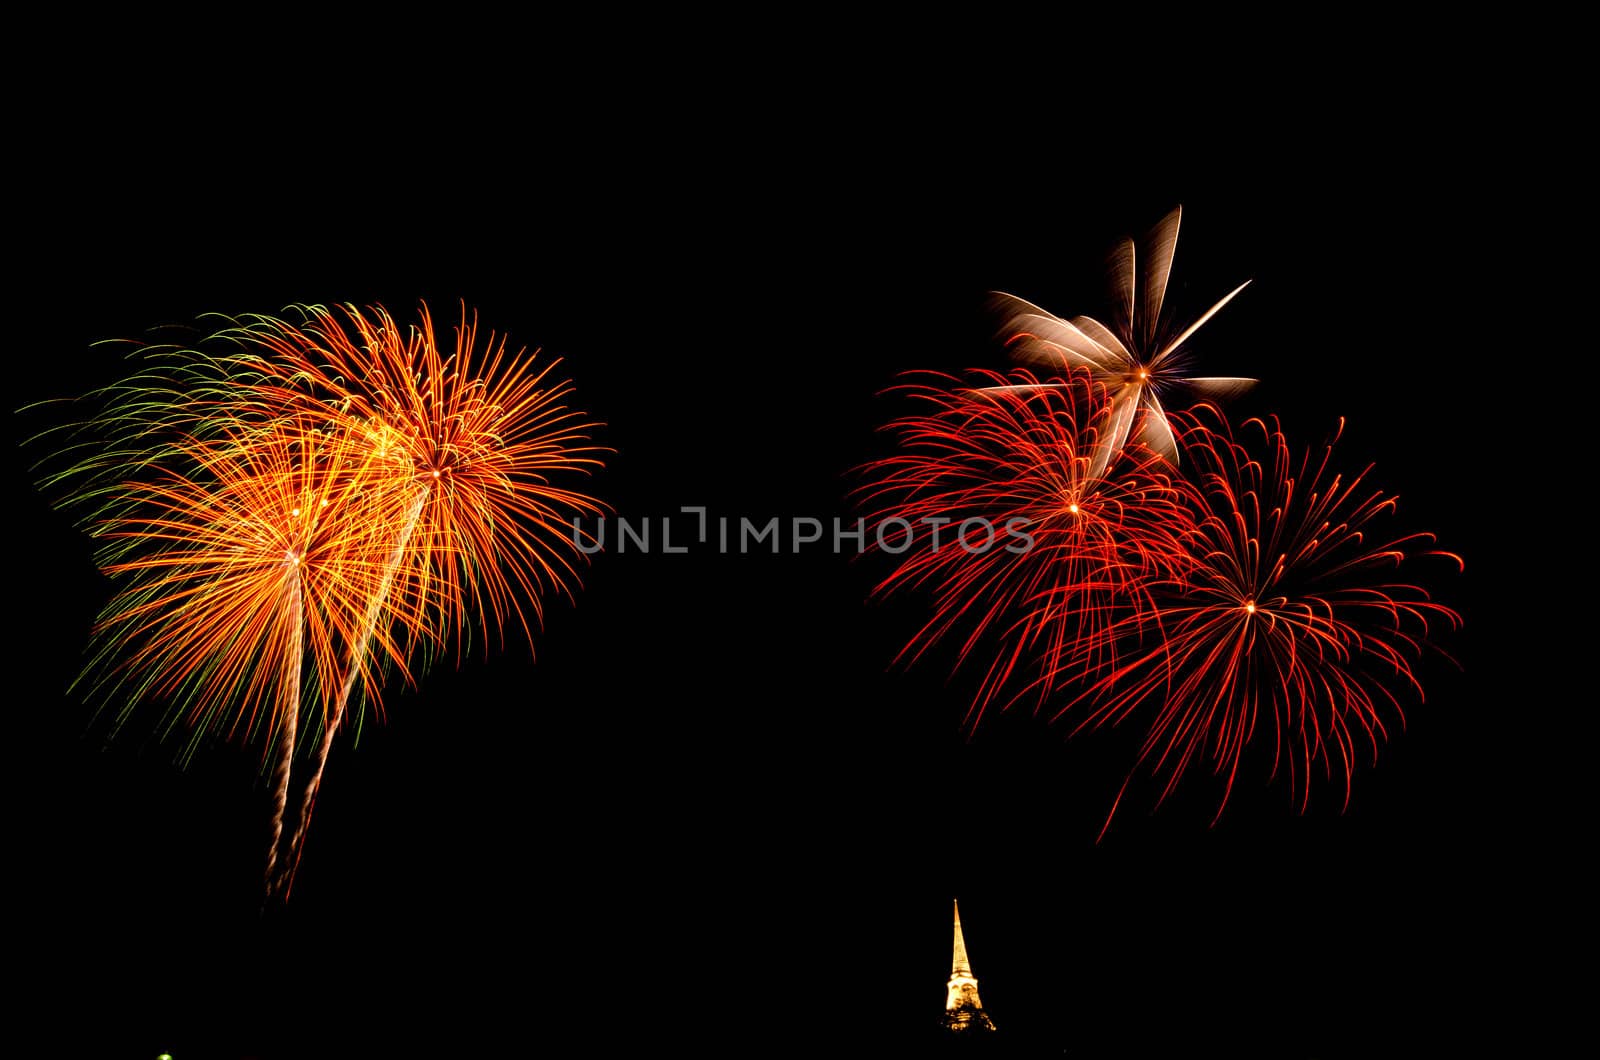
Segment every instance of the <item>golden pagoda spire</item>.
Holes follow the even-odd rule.
[[[971,978],[972,973],[964,942],[959,912],[959,904],[957,899],[954,903],[954,939],[952,969],[952,977],[964,977]]]
[[[983,1008],[978,992],[978,980],[973,976],[964,940],[957,900],[954,904],[952,970],[947,986],[947,1000],[943,1021],[946,1028],[958,1032],[977,1030],[994,1031],[994,1024]]]

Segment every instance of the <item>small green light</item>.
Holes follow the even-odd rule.
[[[156,1060],[173,1060],[172,1054],[168,1053],[159,1054]]]

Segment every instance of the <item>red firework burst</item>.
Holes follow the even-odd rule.
[[[1155,613],[1150,588],[1181,575],[1190,513],[1162,458],[1139,446],[1126,447],[1113,467],[1105,468],[1103,433],[1112,411],[1107,391],[1085,371],[1074,369],[1045,385],[1027,371],[976,372],[964,381],[941,375],[897,389],[923,405],[923,411],[889,424],[901,443],[901,453],[862,468],[875,481],[859,490],[883,550],[900,554],[898,564],[873,590],[880,596],[915,587],[932,589],[933,614],[896,659],[913,661],[937,641],[959,638],[958,667],[992,651],[967,718],[969,726],[1025,670],[1041,704],[1069,673],[1068,661],[1114,667],[1118,631],[1139,627]]]
[[[1073,731],[1118,722],[1150,703],[1155,712],[1137,761],[1163,780],[1159,806],[1195,759],[1208,758],[1225,783],[1218,816],[1226,805],[1245,752],[1271,723],[1273,776],[1286,767],[1304,812],[1313,769],[1342,776],[1346,808],[1357,753],[1365,747],[1374,759],[1392,718],[1404,724],[1402,698],[1424,698],[1414,665],[1436,625],[1459,626],[1460,616],[1399,573],[1421,556],[1442,556],[1461,567],[1461,557],[1435,549],[1433,534],[1384,537],[1381,524],[1396,508],[1396,497],[1367,484],[1370,467],[1349,479],[1330,469],[1334,440],[1296,460],[1275,421],[1247,420],[1238,439],[1217,410],[1204,404],[1180,420],[1179,440],[1192,467],[1186,498],[1194,510],[1185,585],[1160,585],[1156,624],[1143,617],[1106,632],[1125,644],[1120,660],[1108,663],[1099,646],[1081,647],[1059,663],[1056,680],[1085,678],[1088,688],[1056,715],[1088,709]]]

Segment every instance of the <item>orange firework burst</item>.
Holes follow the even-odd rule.
[[[430,312],[422,306],[419,325],[404,330],[385,309],[304,307],[302,324],[260,317],[248,334],[277,360],[280,401],[363,422],[394,451],[384,486],[398,516],[405,557],[399,576],[419,585],[418,592],[439,602],[441,615],[461,636],[471,615],[481,615],[500,628],[513,619],[528,634],[541,616],[543,590],[566,591],[577,573],[572,563],[571,514],[601,512],[593,498],[552,483],[551,474],[599,467],[601,450],[586,444],[591,424],[563,405],[571,385],[549,379],[558,359],[535,369],[529,357],[510,354],[505,337],[489,333],[480,346],[477,323],[463,311],[451,353],[440,350]],[[524,601],[533,608],[533,624],[523,610]]]
[[[105,544],[101,568],[124,584],[95,627],[103,638],[96,685],[120,684],[131,674],[145,674],[132,698],[146,693],[191,704],[187,724],[196,731],[255,732],[264,717],[275,722],[277,712],[261,710],[276,681],[270,674],[304,629],[314,658],[329,663],[377,583],[371,573],[381,538],[359,453],[346,435],[324,433],[295,418],[261,428],[179,446],[173,451],[190,459],[184,473],[159,467],[150,481],[130,480],[121,496],[122,512],[98,523],[94,532]],[[333,670],[324,665],[315,668],[326,677]]]
[[[1276,424],[1247,420],[1241,442],[1214,408],[1203,404],[1181,422],[1180,441],[1191,460],[1196,531],[1188,538],[1193,560],[1183,592],[1164,595],[1159,611],[1160,636],[1111,666],[1081,653],[1063,663],[1067,672],[1094,674],[1087,691],[1061,712],[1086,704],[1088,711],[1076,728],[1119,721],[1148,702],[1155,713],[1137,760],[1165,778],[1160,799],[1165,799],[1195,759],[1209,757],[1214,772],[1226,778],[1218,815],[1225,806],[1246,750],[1271,723],[1273,775],[1286,768],[1304,811],[1314,768],[1341,777],[1347,807],[1354,765],[1363,746],[1374,759],[1387,730],[1386,716],[1403,721],[1402,696],[1424,694],[1413,665],[1436,624],[1459,625],[1460,617],[1397,572],[1420,556],[1442,556],[1459,568],[1461,557],[1434,549],[1431,533],[1385,539],[1380,526],[1397,499],[1366,484],[1369,470],[1348,478],[1330,471],[1333,442],[1296,460]],[[1112,632],[1135,638],[1150,627],[1124,627]]]
[[[363,631],[350,641],[339,692],[329,701],[314,768],[288,849],[297,859],[332,742],[342,723],[371,638],[386,616],[386,601],[395,596],[427,602],[433,619],[424,632],[437,645],[453,631],[459,645],[474,615],[501,630],[513,620],[532,636],[523,601],[532,606],[534,624],[542,619],[541,592],[550,587],[567,593],[574,578],[571,517],[602,511],[591,497],[552,483],[551,474],[599,467],[599,451],[585,443],[591,424],[562,404],[571,386],[549,378],[558,360],[534,370],[529,357],[509,353],[506,339],[489,333],[480,347],[477,323],[463,311],[451,353],[440,350],[429,309],[423,305],[418,326],[403,330],[385,309],[305,307],[301,324],[261,317],[246,332],[269,353],[282,376],[274,388],[279,401],[360,423],[386,454],[374,492],[381,497],[393,535],[381,586],[370,600]]]
[[[500,631],[515,624],[531,636],[548,589],[570,593],[576,575],[570,519],[601,511],[595,501],[555,480],[601,465],[582,416],[563,407],[571,386],[550,376],[557,361],[538,367],[491,334],[483,344],[464,310],[452,353],[441,352],[425,305],[419,326],[403,331],[386,311],[304,309],[299,323],[259,316],[220,335],[234,346],[220,355],[167,347],[148,352],[145,371],[103,394],[107,407],[87,441],[75,439],[64,451],[77,462],[50,480],[68,482],[95,512],[91,531],[105,542],[101,566],[123,585],[96,628],[97,643],[85,679],[99,695],[120,700],[122,717],[142,698],[165,700],[194,732],[271,737],[274,809],[268,892],[287,894],[331,746],[354,696],[376,704],[384,662],[411,678],[411,666],[454,640],[459,647],[475,619]],[[282,830],[296,738],[314,717],[321,735],[292,833]]]
[[[278,749],[274,775],[274,840],[279,829],[303,700],[328,699],[339,659],[359,632],[359,621],[382,582],[387,543],[368,485],[373,462],[368,448],[346,430],[325,431],[297,415],[260,427],[219,428],[212,438],[180,441],[166,455],[183,473],[159,465],[151,479],[128,481],[118,495],[117,511],[96,524],[103,570],[123,584],[96,624],[97,651],[90,663],[97,695],[123,699],[123,714],[145,696],[177,705],[174,719],[198,734],[265,734]],[[391,612],[398,626],[414,626],[423,618],[413,600],[395,600]],[[392,655],[395,647],[386,635],[381,647]]]
[[[1151,586],[1181,576],[1188,511],[1161,458],[1139,446],[1127,446],[1109,476],[1103,434],[1111,409],[1106,390],[1081,369],[1045,383],[1019,369],[1006,376],[977,371],[964,387],[951,377],[935,376],[932,383],[899,388],[927,409],[889,425],[901,440],[902,452],[863,469],[878,479],[861,491],[879,528],[895,522],[914,529],[948,525],[942,547],[925,538],[912,542],[892,572],[874,590],[881,594],[924,585],[934,593],[933,615],[902,651],[901,659],[917,659],[936,641],[959,635],[958,662],[965,663],[984,644],[998,645],[987,664],[967,721],[973,725],[1021,669],[1040,668],[1031,685],[1042,703],[1066,675],[1067,658],[1101,658],[1117,644],[1107,631],[1125,624],[1140,625],[1153,612]],[[962,528],[970,523],[989,547],[969,548]]]

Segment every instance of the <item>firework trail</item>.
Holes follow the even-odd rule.
[[[1139,246],[1131,239],[1124,240],[1110,259],[1115,316],[1111,327],[1085,315],[1063,320],[1013,295],[997,292],[990,299],[1014,359],[1055,374],[1068,367],[1086,368],[1111,393],[1112,409],[1099,462],[1090,470],[1102,475],[1126,441],[1137,440],[1167,460],[1176,462],[1180,454],[1161,399],[1179,394],[1222,399],[1253,387],[1255,380],[1235,377],[1190,377],[1183,344],[1250,283],[1241,284],[1187,326],[1174,327],[1165,303],[1181,218],[1181,206],[1168,213]]]
[[[1461,557],[1435,549],[1433,534],[1386,537],[1382,524],[1396,509],[1396,497],[1367,484],[1370,467],[1350,478],[1330,470],[1335,440],[1296,459],[1275,421],[1247,420],[1237,439],[1217,409],[1204,404],[1180,420],[1179,437],[1192,468],[1185,498],[1194,511],[1185,587],[1162,586],[1156,625],[1123,623],[1111,634],[1142,645],[1113,663],[1079,651],[1060,661],[1059,678],[1085,681],[1085,689],[1056,716],[1080,716],[1073,731],[1120,722],[1139,710],[1154,713],[1135,765],[1164,777],[1159,806],[1195,760],[1209,757],[1213,773],[1226,777],[1218,815],[1226,805],[1247,748],[1271,728],[1273,776],[1286,769],[1304,812],[1314,770],[1341,777],[1347,808],[1355,763],[1364,750],[1374,761],[1391,719],[1404,723],[1401,695],[1422,700],[1423,690],[1413,665],[1437,626],[1458,627],[1461,618],[1407,576],[1419,558],[1440,557],[1459,569]]]
[[[914,542],[874,591],[879,596],[925,586],[934,594],[933,615],[903,649],[896,661],[914,661],[941,639],[956,639],[958,667],[991,650],[967,720],[973,726],[1022,669],[1041,668],[1044,676],[1030,683],[1041,704],[1069,674],[1065,660],[1087,658],[1108,664],[1118,639],[1107,632],[1144,623],[1153,613],[1150,585],[1179,576],[1187,556],[1183,542],[1189,511],[1162,458],[1136,445],[1124,447],[1114,467],[1106,456],[1102,432],[1111,414],[1109,394],[1085,369],[1072,369],[1045,384],[1023,369],[1004,375],[976,371],[965,383],[944,375],[899,388],[923,409],[888,426],[900,441],[900,453],[862,468],[872,481],[857,492],[878,528],[898,519],[915,528],[937,521],[949,527],[942,548]],[[1028,534],[1028,546],[965,548],[956,532],[969,519],[995,531],[1013,527]]]

